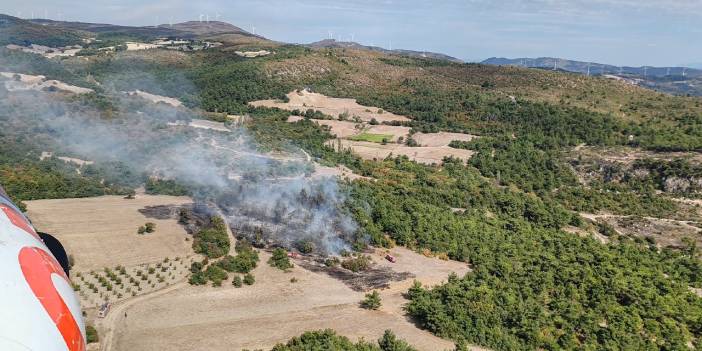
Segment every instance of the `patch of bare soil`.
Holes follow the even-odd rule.
[[[439,146],[447,146],[453,141],[470,141],[478,137],[478,136],[468,134],[460,133],[443,132],[433,133],[423,133],[415,133],[412,137],[419,145],[424,146],[438,147]]]
[[[171,205],[181,205],[191,203],[191,199],[187,197],[137,195],[135,199],[125,199],[120,196],[105,196],[92,198],[27,201],[28,215],[37,229],[52,234],[62,242],[68,253],[75,258],[74,272],[84,272],[122,265],[130,266],[159,261],[166,257],[184,257],[192,251],[190,241],[185,241],[189,236],[183,227],[178,224],[176,219],[153,219],[145,216],[138,211],[148,206]],[[156,223],[156,229],[154,233],[139,235],[136,230],[147,222]]]
[[[474,152],[470,150],[461,149],[457,149],[445,146],[435,147],[409,147],[404,145],[391,143],[384,145],[377,143],[336,139],[328,144],[338,150],[350,149],[362,158],[372,160],[381,160],[391,155],[395,156],[404,155],[410,159],[420,163],[429,164],[441,164],[444,157],[451,156],[467,161],[471,158]]]
[[[702,153],[692,152],[657,152],[644,150],[636,148],[619,146],[620,147],[596,147],[580,145],[573,149],[574,157],[598,159],[603,161],[619,163],[625,165],[629,165],[637,160],[646,158],[669,161],[679,158],[686,159],[695,164],[702,164]]]
[[[315,163],[315,172],[311,176],[312,178],[319,177],[324,177],[335,176],[342,179],[354,180],[361,179],[369,180],[373,178],[363,176],[353,173],[353,171],[347,167],[342,165],[339,165],[335,167],[329,167],[320,165]]]
[[[249,103],[254,106],[275,107],[289,111],[296,110],[305,111],[309,109],[317,110],[325,114],[336,117],[342,114],[348,114],[349,118],[356,116],[362,120],[368,122],[374,119],[380,122],[405,121],[409,121],[409,118],[391,113],[375,107],[363,106],[357,103],[355,99],[339,98],[328,97],[321,94],[310,92],[306,90],[294,91],[286,95],[290,101],[286,102],[275,100],[262,100]]]
[[[270,51],[266,50],[261,50],[257,51],[235,51],[235,54],[239,56],[248,58],[252,58],[270,55],[271,53]]]
[[[582,217],[595,221],[602,221],[610,225],[621,235],[636,237],[646,238],[655,242],[657,246],[664,247],[681,248],[685,246],[683,242],[683,238],[688,238],[694,240],[698,245],[702,244],[702,223],[693,221],[678,220],[663,218],[632,216],[626,216],[606,214],[589,214],[581,213]]]
[[[132,96],[138,96],[154,103],[164,103],[170,105],[174,107],[179,107],[183,104],[177,99],[169,97],[153,94],[144,91],[138,90],[133,91],[127,92],[127,95]]]
[[[591,236],[600,242],[604,244],[608,243],[609,239],[605,236],[598,232],[594,230],[589,231],[584,229],[573,226],[567,226],[561,229],[566,232],[582,237],[586,237]]]
[[[29,90],[42,91],[63,91],[75,94],[83,94],[93,92],[92,89],[75,86],[56,80],[46,80],[46,77],[42,75],[31,75],[8,72],[0,72],[0,78],[4,79],[5,88],[9,91],[25,91]]]
[[[253,272],[256,278],[255,285],[234,288],[228,279],[221,288],[206,287],[176,286],[155,293],[153,299],[147,295],[134,302],[126,301],[115,306],[116,313],[109,317],[101,327],[110,330],[107,350],[229,350],[269,348],[305,331],[330,328],[353,339],[378,339],[385,329],[389,329],[421,350],[453,349],[453,343],[419,329],[405,315],[401,307],[406,301],[402,295],[412,283],[412,278],[389,283],[389,288],[380,291],[383,305],[378,311],[369,311],[359,307],[365,293],[353,290],[343,282],[324,273],[303,269],[300,261],[295,260],[296,266],[288,274],[265,264],[270,254],[261,251],[261,264]],[[465,263],[429,258],[403,248],[396,248],[389,251],[398,258],[395,264],[384,259],[385,252],[380,251],[373,257],[379,270],[412,274],[414,278],[428,285],[440,283],[452,272],[462,275],[470,270]]]

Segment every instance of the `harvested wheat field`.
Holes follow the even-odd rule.
[[[134,302],[117,305],[101,327],[111,329],[115,334],[108,333],[108,351],[131,350],[231,350],[269,348],[278,343],[309,330],[332,328],[351,338],[378,339],[385,329],[390,329],[421,350],[441,350],[453,348],[453,343],[437,337],[426,331],[418,329],[403,313],[401,307],[406,300],[401,296],[412,283],[413,279],[392,283],[389,289],[381,291],[383,306],[377,311],[370,311],[358,307],[364,293],[353,290],[341,282],[323,273],[315,273],[296,266],[289,274],[266,265],[269,254],[261,251],[261,262],[254,272],[256,284],[235,289],[231,284],[231,278],[218,288],[207,286],[196,287],[184,285],[156,293],[152,299],[147,295]],[[390,250],[399,259],[396,265],[383,260],[384,252],[372,257],[380,265],[388,265],[399,271],[405,270],[415,274],[417,279],[427,284],[438,283],[450,273],[465,274],[470,268],[464,263],[429,258],[402,248]],[[294,276],[298,282],[290,282]]]
[[[344,138],[353,136],[358,134],[362,132],[365,126],[361,123],[357,123],[345,121],[331,120],[321,120],[315,119],[311,121],[313,121],[317,124],[330,127],[330,132],[338,138]],[[304,117],[298,116],[290,116],[287,121],[293,123],[304,119]]]
[[[412,137],[419,145],[424,146],[434,147],[443,146],[448,146],[453,140],[460,141],[470,141],[478,137],[478,136],[468,134],[460,133],[443,132],[433,133],[423,133],[415,133]]]
[[[444,157],[451,156],[467,161],[471,158],[474,152],[470,150],[458,149],[445,146],[435,147],[410,147],[398,144],[389,144],[383,145],[378,143],[337,139],[329,142],[329,145],[336,148],[350,149],[362,158],[371,160],[374,159],[381,160],[392,154],[394,156],[404,155],[417,162],[427,164],[440,164]]]
[[[289,102],[285,102],[276,100],[263,100],[251,102],[250,105],[277,108],[291,111],[296,109],[302,111],[309,109],[317,110],[323,113],[337,118],[340,114],[347,113],[350,118],[357,116],[362,120],[368,122],[375,118],[378,122],[409,121],[409,118],[391,113],[378,108],[359,105],[355,99],[341,98],[334,98],[319,94],[303,90],[301,91],[294,91],[288,94]]]
[[[191,242],[184,240],[189,236],[175,219],[162,220],[144,217],[138,210],[147,206],[168,205],[180,205],[193,202],[187,197],[139,195],[134,199],[125,199],[120,196],[105,196],[92,198],[45,200],[26,201],[29,216],[38,230],[50,233],[61,241],[69,254],[75,257],[75,271],[89,271],[117,265],[132,266],[144,263],[155,262],[168,257],[187,256],[191,251]],[[148,221],[156,224],[155,233],[141,235],[137,234],[137,229]]]

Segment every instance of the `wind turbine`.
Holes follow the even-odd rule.
[[[647,76],[647,68],[648,70],[647,66],[644,66],[644,78],[648,77]]]
[[[392,51],[392,42],[390,39],[389,44],[389,50]]]
[[[201,14],[199,16],[199,22],[201,23],[204,16],[205,15]]]
[[[666,76],[670,76],[670,67],[668,67],[666,71]]]
[[[685,77],[686,67],[683,67],[682,74],[683,79]]]
[[[207,14],[206,17],[206,23],[210,24],[209,23],[209,14]]]
[[[351,33],[351,40],[352,42],[355,41],[355,34],[353,33]]]
[[[333,39],[333,32],[330,30],[328,30],[328,35],[330,40]]]
[[[555,57],[554,59],[554,66],[553,70],[556,71],[558,67],[557,65],[558,61]]]
[[[587,67],[587,75],[589,78],[590,74],[590,68],[591,64],[592,63],[588,62]]]
[[[215,17],[216,21],[219,21],[220,14],[218,13],[217,12]]]
[[[620,66],[619,69],[619,75],[622,75],[623,71],[623,66]]]
[[[252,29],[252,34],[255,35],[256,34],[255,31],[255,27],[252,23],[251,27]]]

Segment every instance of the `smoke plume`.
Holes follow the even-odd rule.
[[[138,173],[144,173],[160,179],[173,179],[189,188],[196,200],[214,205],[223,214],[235,233],[276,244],[291,246],[301,242],[311,243],[318,252],[332,254],[345,250],[355,236],[358,227],[344,209],[345,195],[334,178],[309,177],[313,166],[301,150],[292,150],[281,157],[259,151],[259,147],[243,127],[229,125],[230,132],[192,127],[204,124],[192,110],[149,101],[114,90],[107,93],[117,112],[109,116],[102,115],[100,111],[79,98],[43,91],[8,92],[0,80],[0,118],[5,126],[33,135],[41,147],[49,147],[55,154],[94,161],[98,164],[121,164]],[[109,82],[103,82],[103,87],[110,87]]]

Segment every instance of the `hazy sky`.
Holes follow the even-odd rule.
[[[441,52],[466,60],[480,60],[492,56],[517,57],[553,56],[621,65],[672,65],[702,62],[702,0],[513,0],[495,1],[483,0],[407,1],[391,0],[229,0],[190,1],[180,0],[91,0],[1,0],[0,12],[23,17],[44,17],[47,12],[49,18],[131,25],[149,25],[198,19],[200,14],[209,14],[210,19],[218,18],[249,30],[255,25],[256,32],[271,39],[288,42],[307,43],[328,37],[330,31],[347,41],[352,36],[360,43],[388,47]]]

